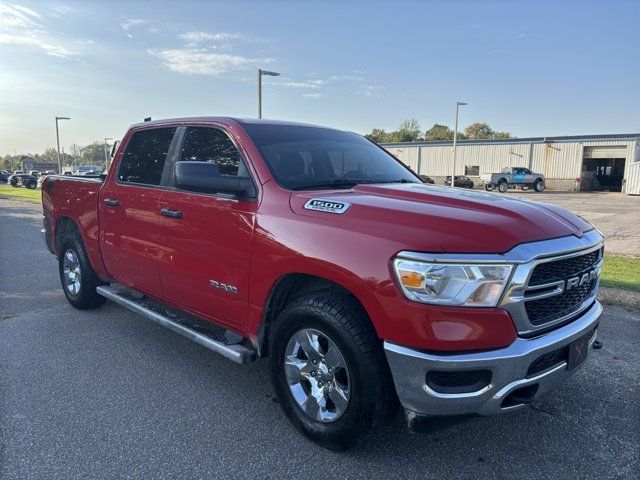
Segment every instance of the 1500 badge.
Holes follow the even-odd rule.
[[[306,209],[336,214],[342,214],[347,211],[351,204],[347,202],[339,202],[331,200],[323,199],[318,198],[307,201],[304,207]]]

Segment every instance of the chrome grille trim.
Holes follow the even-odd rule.
[[[549,330],[566,322],[579,315],[594,303],[596,298],[600,280],[598,276],[595,280],[595,284],[585,299],[576,309],[565,315],[548,322],[535,325],[530,322],[525,307],[525,302],[539,299],[548,298],[561,294],[565,287],[565,280],[561,280],[533,286],[527,285],[535,267],[542,263],[556,261],[587,254],[603,248],[603,237],[598,234],[598,238],[593,238],[594,242],[592,245],[570,253],[551,256],[547,255],[516,266],[512,275],[509,285],[497,307],[505,309],[509,312],[519,334],[524,337],[533,336],[540,332]],[[603,261],[602,255],[593,266],[594,270],[600,271]],[[540,294],[535,293],[542,290]]]

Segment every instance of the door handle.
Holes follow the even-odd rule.
[[[169,208],[163,208],[161,211],[161,215],[166,217],[173,218],[181,218],[183,217],[183,213],[182,211],[167,209]]]
[[[117,207],[120,205],[120,201],[116,199],[106,198],[103,201],[105,205],[113,207]]]

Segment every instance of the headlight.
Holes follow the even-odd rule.
[[[406,297],[411,300],[431,304],[457,306],[493,307],[497,305],[504,290],[512,269],[510,265],[433,263],[397,259],[393,262],[397,279]]]

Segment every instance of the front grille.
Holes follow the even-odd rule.
[[[541,326],[576,312],[590,295],[597,284],[597,279],[590,282],[564,291],[560,294],[536,300],[525,300],[525,310],[530,324],[534,326]],[[533,269],[528,283],[529,287],[564,281],[570,278],[580,277],[591,270],[600,261],[603,248],[584,254],[559,260],[540,263]],[[541,291],[537,289],[536,293]]]
[[[532,325],[537,326],[556,320],[572,313],[577,310],[586,299],[595,287],[596,282],[594,279],[592,282],[583,284],[583,286],[574,288],[572,290],[564,291],[560,294],[555,296],[525,302],[525,308],[529,321]]]
[[[541,285],[564,279],[570,277],[575,276],[588,270],[597,263],[601,255],[601,249],[582,255],[561,260],[542,263],[536,266],[531,275],[528,285],[533,286]]]

